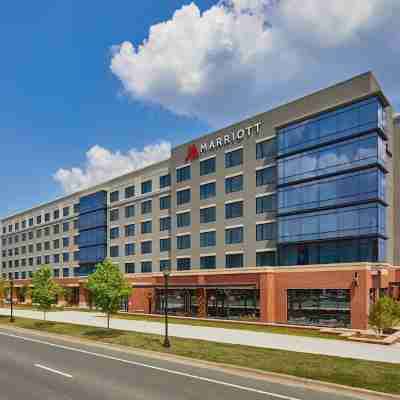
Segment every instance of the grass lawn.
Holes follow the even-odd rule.
[[[394,364],[374,362],[327,356],[260,348],[187,339],[171,338],[171,349],[165,349],[162,345],[163,336],[114,330],[61,323],[46,322],[22,318],[16,318],[15,326],[30,329],[73,336],[108,343],[188,357],[208,361],[222,363],[307,378],[390,393],[400,394],[400,366]],[[0,317],[0,326],[11,326],[7,317]]]

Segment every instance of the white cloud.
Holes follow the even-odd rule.
[[[125,154],[118,151],[113,152],[98,145],[96,145],[89,149],[86,154],[86,160],[84,168],[75,167],[68,169],[59,169],[54,175],[54,179],[62,185],[65,193],[72,193],[108,180],[121,175],[144,167],[159,161],[165,160],[170,156],[171,146],[169,142],[161,141],[162,142],[146,146],[140,151],[136,149],[132,149]]]
[[[121,81],[126,93],[141,101],[157,104],[177,114],[197,117],[214,125],[236,121],[243,117],[265,110],[270,106],[354,74],[371,69],[388,74],[386,59],[391,59],[391,70],[398,70],[398,47],[393,47],[392,38],[398,31],[395,15],[400,11],[400,2],[396,0],[222,0],[202,13],[194,2],[175,11],[171,19],[150,27],[148,38],[137,46],[128,41],[114,47],[110,69]]]

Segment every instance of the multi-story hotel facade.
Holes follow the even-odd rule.
[[[25,301],[19,288],[28,284],[33,273],[40,265],[51,265],[55,279],[72,291],[71,303],[85,307],[91,299],[84,283],[97,263],[107,258],[118,264],[134,287],[132,295],[122,306],[126,311],[141,313],[162,313],[164,303],[163,270],[170,269],[169,313],[206,318],[243,319],[263,322],[367,328],[370,305],[382,294],[400,298],[400,226],[399,221],[400,185],[400,121],[396,120],[392,107],[370,72],[317,92],[174,148],[169,159],[62,198],[7,217],[2,220],[1,256],[2,276],[15,282],[15,298]]]

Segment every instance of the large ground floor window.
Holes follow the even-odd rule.
[[[351,301],[349,289],[287,289],[288,318],[288,322],[296,324],[313,325],[341,327],[350,327],[351,323]]]

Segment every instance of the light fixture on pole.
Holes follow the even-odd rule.
[[[165,326],[165,334],[163,346],[166,348],[170,348],[170,343],[168,335],[168,285],[169,281],[170,271],[169,269],[165,269],[163,272],[164,278],[164,306]]]

